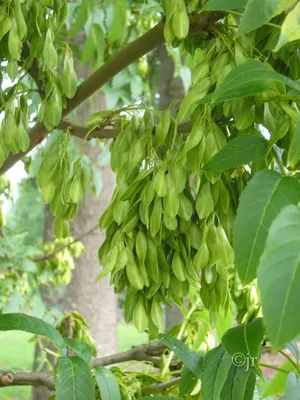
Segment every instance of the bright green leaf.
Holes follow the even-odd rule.
[[[54,380],[56,392],[56,400],[94,400],[95,396],[94,381],[88,364],[80,357],[75,356],[73,357],[60,357],[58,358],[54,376]]]
[[[101,397],[102,400],[121,400],[120,392],[118,384],[114,374],[108,369],[104,367],[100,366],[94,368],[97,382],[100,391]]]
[[[65,342],[70,349],[72,350],[87,363],[89,363],[92,357],[92,350],[90,346],[85,342],[81,340],[73,338],[64,338]]]
[[[261,299],[264,318],[264,322],[274,350],[278,350],[295,337],[300,331],[299,309],[300,267],[300,210],[296,205],[291,205],[278,212],[276,218],[270,227],[265,249],[261,258],[258,270],[258,284],[261,294]]]
[[[256,29],[260,27],[270,21],[274,17],[279,14],[284,10],[289,8],[296,0],[268,0],[262,4],[261,0],[249,0],[240,22],[239,33],[244,34]]]
[[[232,359],[228,353],[226,353],[222,345],[221,345],[209,351],[205,356],[203,364],[203,377],[202,382],[203,400],[219,400],[222,389],[227,377],[230,368],[232,364]]]
[[[268,233],[269,228],[273,220],[284,207],[290,204],[297,204],[300,199],[300,185],[293,177],[282,177],[279,173],[269,170],[264,170],[257,173],[248,184],[241,195],[234,224],[234,240],[235,258],[240,280],[245,284],[250,283],[256,276],[256,272],[261,254],[262,254]]]
[[[274,51],[277,51],[283,46],[287,43],[290,42],[300,39],[300,3],[298,3],[292,11],[288,14],[283,23],[281,29],[281,33],[278,42]],[[295,3],[295,1],[291,1],[291,3]]]
[[[269,384],[266,385],[266,389],[264,393],[262,398],[265,398],[269,396],[276,396],[281,393],[285,391],[288,374],[283,372],[278,372]],[[284,364],[280,366],[280,369],[289,372],[295,372],[296,370],[295,366],[289,361],[287,360]]]
[[[234,9],[238,9],[243,8],[247,5],[248,1],[249,0],[210,0],[204,5],[203,10],[212,11],[220,11]]]
[[[64,340],[59,331],[46,322],[38,318],[30,316],[25,314],[17,313],[9,313],[0,315],[0,331],[17,330],[29,332],[35,334],[46,337],[58,346],[62,351],[65,355],[67,350]]]
[[[215,154],[212,158],[203,168],[206,171],[210,171],[214,172],[221,171],[241,165],[256,161],[262,158],[266,155],[267,149],[267,142],[264,138],[251,135],[245,135],[239,136],[229,141],[226,146],[222,148],[219,152]]]
[[[161,334],[157,337],[170,349],[171,349],[178,358],[199,378],[201,378],[201,368],[203,360],[202,356],[199,357],[199,354],[190,350],[186,344],[179,340],[169,335]]]
[[[271,69],[257,60],[248,60],[231,70],[218,87],[213,94],[211,101],[218,102],[252,96],[258,93],[274,89],[271,82],[276,81],[281,82],[299,91],[300,91],[300,84]]]
[[[290,166],[295,169],[300,160],[300,120],[298,120],[296,124],[293,137],[289,148],[287,162],[288,160],[288,166]],[[299,27],[300,29],[300,24]]]

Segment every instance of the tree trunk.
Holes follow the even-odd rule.
[[[75,260],[75,269],[72,274],[71,282],[66,288],[62,296],[56,294],[55,298],[50,298],[48,290],[42,289],[42,293],[47,307],[55,306],[65,313],[75,309],[83,315],[90,327],[90,333],[96,343],[98,356],[103,356],[115,353],[117,349],[117,298],[109,284],[109,276],[98,282],[94,283],[101,270],[98,259],[98,249],[105,238],[105,232],[98,229],[86,236],[81,240],[85,247],[86,251],[79,259]],[[91,192],[86,193],[86,201],[80,204],[77,216],[71,228],[73,238],[90,230],[97,222],[109,203],[115,184],[115,177],[109,165],[101,169],[103,182],[103,187],[99,197],[95,197]],[[93,164],[96,164],[100,153],[99,146],[86,145],[85,153]],[[47,400],[51,394],[48,390],[42,387],[33,388],[33,400]],[[104,93],[99,93],[92,99],[95,110],[105,109]],[[87,115],[94,111],[90,109],[90,103],[86,102],[80,109],[77,117],[83,124]],[[48,211],[46,215],[45,232],[45,238],[49,239],[49,231],[53,232],[53,218]],[[40,350],[36,349],[36,359]]]

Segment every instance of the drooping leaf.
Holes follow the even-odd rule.
[[[178,358],[194,373],[196,377],[201,378],[201,368],[203,361],[203,356],[197,353],[190,350],[186,344],[179,340],[169,335],[161,334],[157,337],[170,349],[171,349]]]
[[[17,313],[10,313],[6,314],[0,314],[0,331],[17,330],[29,332],[35,334],[46,337],[58,346],[62,351],[65,355],[67,350],[64,340],[59,331],[46,322],[38,318],[30,316],[25,314]]]
[[[87,363],[80,357],[75,356],[73,357],[58,357],[57,364],[55,369],[54,380],[57,400],[94,400],[95,396],[95,393],[93,377]]]
[[[249,0],[210,0],[204,5],[203,9],[209,11],[221,11],[233,9],[238,9],[243,8],[247,5],[248,1]]]
[[[92,357],[92,350],[90,346],[85,342],[81,340],[73,338],[66,338],[64,339],[68,347],[72,350],[87,363],[89,363]]]
[[[222,345],[219,346],[209,351],[205,356],[203,364],[203,377],[202,382],[203,400],[219,400],[222,389],[227,377],[230,368],[232,364],[232,359],[230,355],[225,351]]]
[[[283,23],[281,29],[281,33],[278,42],[274,51],[277,51],[283,46],[287,43],[290,42],[300,39],[300,3],[298,3],[292,11],[288,14]],[[293,4],[296,1],[292,1]]]
[[[239,136],[229,141],[226,146],[222,148],[219,152],[215,154],[212,158],[203,168],[205,171],[209,171],[216,172],[221,171],[241,165],[256,161],[262,158],[266,155],[267,149],[267,142],[264,138],[251,135],[245,135]]]
[[[266,398],[269,396],[277,396],[277,395],[282,393],[285,391],[288,374],[281,371],[279,371],[272,380],[271,382],[266,385],[266,389],[264,393],[262,398]],[[296,368],[288,359],[284,364],[280,366],[280,369],[287,372],[296,372]]]
[[[290,204],[297,204],[300,199],[300,188],[299,184],[294,178],[288,177],[282,177],[279,173],[269,170],[264,170],[257,173],[248,184],[241,195],[234,224],[234,240],[235,258],[239,276],[243,284],[250,283],[256,276],[256,272],[261,254],[262,254],[268,233],[268,230],[273,220],[284,207]]]
[[[280,349],[288,342],[296,337],[300,332],[300,324],[298,308],[299,300],[300,276],[300,209],[294,205],[290,205],[282,210],[278,215],[270,227],[265,249],[260,260],[258,271],[258,284],[261,294],[261,299],[265,325],[272,344],[275,351]]]
[[[284,10],[289,8],[296,1],[292,0],[270,0],[264,3],[262,8],[261,0],[249,0],[240,22],[239,33],[244,34],[256,29],[268,22],[274,17],[279,14]]]
[[[94,368],[95,371],[95,375],[100,392],[102,400],[121,400],[120,392],[118,384],[114,374],[108,369],[104,367],[100,366]]]
[[[260,61],[252,59],[244,62],[230,71],[226,76],[222,82],[217,88],[213,94],[212,99],[213,102],[219,102],[252,96],[259,93],[272,89],[272,82],[275,81],[281,82],[299,91],[300,91],[300,83],[294,81],[281,74],[276,72],[260,62]]]
[[[262,342],[265,335],[265,330],[262,318],[258,318],[253,321],[247,324],[239,326],[232,328],[226,332],[222,338],[222,343],[227,353],[231,355],[233,363],[235,362],[234,358],[239,354],[241,359],[238,358],[236,361],[239,365],[242,361],[246,362],[249,358],[250,366],[254,366],[254,362],[256,365],[258,359]]]

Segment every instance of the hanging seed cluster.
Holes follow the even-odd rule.
[[[27,132],[29,124],[27,100],[23,92],[31,92],[23,72],[29,70],[34,62],[39,64],[39,73],[38,80],[44,83],[40,89],[43,99],[39,111],[39,119],[49,131],[60,123],[62,116],[62,110],[66,104],[66,98],[73,98],[77,88],[77,79],[73,63],[72,53],[67,43],[61,40],[57,44],[55,39],[60,29],[68,16],[68,4],[66,0],[48,1],[46,5],[41,1],[3,0],[0,5],[0,61],[8,60],[7,64],[2,66],[3,76],[0,72],[0,88],[3,79],[8,77],[12,82],[19,78],[16,83],[0,92],[0,106],[4,111],[4,118],[1,124],[0,133],[0,166],[2,166],[10,151],[14,154],[28,150],[31,143]]]
[[[50,204],[50,210],[52,215],[56,217],[54,224],[54,233],[57,238],[66,238],[69,234],[69,220],[76,217],[78,205],[85,194],[91,180],[91,175],[89,170],[84,163],[81,156],[73,162],[71,162],[70,153],[68,148],[69,140],[69,134],[63,134],[50,145],[45,154],[39,168],[37,177],[39,185],[41,189],[41,195],[43,200],[46,204]]]
[[[149,328],[150,337],[155,337],[164,327],[164,315],[161,303],[169,305],[168,298],[181,305],[190,288],[199,286],[199,275],[201,275],[201,287],[200,292],[203,303],[208,309],[217,310],[221,306],[229,307],[229,297],[227,278],[228,269],[233,268],[234,254],[229,239],[231,232],[232,208],[226,186],[220,173],[203,173],[200,168],[226,143],[225,135],[210,118],[210,108],[206,108],[196,119],[189,134],[181,134],[169,110],[165,110],[154,129],[151,113],[146,112],[143,119],[138,124],[135,118],[126,126],[111,147],[111,165],[117,176],[117,185],[110,205],[100,219],[100,227],[106,230],[106,239],[99,251],[99,259],[104,268],[99,278],[111,272],[111,281],[117,293],[127,287],[127,294],[125,302],[125,317],[128,322],[133,320],[139,332]]]

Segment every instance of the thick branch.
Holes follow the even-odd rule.
[[[44,372],[21,372],[13,373],[9,371],[7,372],[2,372],[2,374],[0,370],[0,387],[15,386],[43,386],[47,387],[51,391],[55,390],[54,389],[53,374],[48,373]]]
[[[67,102],[67,106],[63,111],[63,118],[71,112],[97,91],[116,75],[138,59],[154,49],[164,42],[163,27],[163,22],[160,23],[111,58],[88,78],[80,84],[74,97]],[[29,149],[25,152],[21,152],[15,155],[10,154],[6,161],[0,169],[0,176],[14,165],[19,160],[45,139],[49,132],[43,124],[39,122],[29,130],[30,142]],[[223,17],[223,13],[207,13],[205,12],[200,15],[191,15],[191,34],[206,29],[211,24]]]
[[[159,367],[159,359],[153,357],[159,357],[164,352],[166,348],[162,342],[154,342],[154,343],[137,346],[125,352],[101,358],[94,359],[90,364],[91,367],[100,366],[105,366],[130,361],[147,361],[153,363],[153,366]],[[14,373],[10,371],[0,371],[0,387],[13,386],[46,386],[50,391],[54,390],[53,374],[48,372],[20,372]]]

